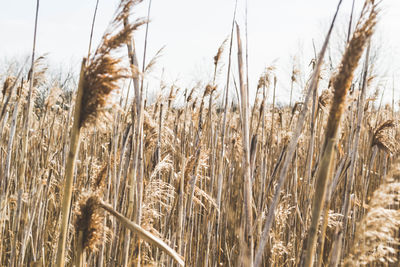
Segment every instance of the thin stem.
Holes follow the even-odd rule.
[[[65,251],[70,215],[71,203],[73,187],[73,179],[76,159],[79,148],[80,140],[80,119],[82,104],[83,89],[84,77],[84,72],[86,61],[85,57],[82,61],[80,77],[76,100],[74,115],[74,120],[73,125],[71,130],[70,145],[67,161],[65,173],[64,195],[63,196],[61,214],[62,217],[60,238],[58,244],[56,267],[63,267],[65,260]]]
[[[89,41],[88,54],[87,58],[89,59],[90,57],[91,48],[92,40],[94,29],[95,21],[97,13],[98,8],[99,0],[97,0],[96,3],[95,10],[93,16],[91,28],[90,37]]]

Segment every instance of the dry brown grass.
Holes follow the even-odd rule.
[[[327,131],[337,138],[331,152],[336,161],[331,161],[324,213],[313,219],[324,226],[315,229],[317,262],[321,267],[333,262],[355,266],[399,266],[399,164],[397,160],[399,129],[395,121],[398,111],[392,111],[390,107],[380,108],[377,97],[368,99],[363,105],[360,97],[349,97],[348,88],[353,85],[353,96],[360,96],[362,88],[357,81],[362,79],[354,69],[362,57],[363,41],[369,38],[376,19],[374,13],[366,13],[370,19],[361,21],[338,69],[321,78],[327,83],[333,75],[333,91],[318,90],[313,101],[315,106],[303,114],[304,103],[299,102],[292,106],[271,106],[268,92],[273,89],[275,75],[272,68],[267,69],[253,89],[258,90],[255,103],[247,103],[247,87],[243,71],[239,88],[241,96],[240,105],[225,96],[215,82],[223,62],[227,59],[226,41],[219,47],[212,66],[214,77],[201,86],[184,90],[174,85],[161,85],[158,99],[153,103],[132,99],[106,111],[112,92],[120,92],[121,81],[128,76],[141,85],[147,73],[139,73],[137,65],[127,71],[122,55],[124,47],[134,29],[146,22],[142,20],[123,26],[129,16],[132,5],[142,1],[121,1],[115,20],[84,68],[83,105],[79,126],[79,145],[73,162],[70,215],[67,226],[65,257],[66,265],[107,266],[176,266],[184,261],[187,266],[237,266],[253,257],[261,243],[266,244],[259,255],[259,266],[298,266],[303,264],[302,260],[313,215],[312,204],[315,199],[316,179],[323,165]],[[27,91],[26,72],[2,74],[0,105],[0,266],[55,266],[62,225],[62,200],[66,190],[66,176],[77,98],[69,93],[77,87],[63,88],[64,81],[54,82],[44,70],[33,85],[35,112],[31,114],[31,129],[27,143],[27,156],[22,159]],[[286,84],[306,79],[294,66],[292,76]],[[266,236],[262,233],[272,208],[276,209]],[[376,74],[367,71],[367,96],[372,94],[371,78]],[[343,208],[349,196],[347,219]],[[40,94],[47,85],[51,88],[48,94]],[[353,173],[354,179],[350,190],[347,185]],[[23,189],[17,180],[20,176],[24,178]],[[294,157],[287,159],[291,146]],[[27,164],[22,176],[21,164]],[[120,48],[119,58],[113,51]],[[344,234],[339,244],[338,233]],[[326,124],[333,119],[336,125]],[[230,64],[237,64],[232,56]],[[43,68],[37,65],[37,74]],[[101,127],[107,118],[107,127]]]

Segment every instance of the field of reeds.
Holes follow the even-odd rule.
[[[398,266],[400,239],[400,162],[397,157],[400,132],[397,123],[398,112],[394,104],[382,104],[382,96],[374,85],[377,78],[371,56],[371,39],[380,16],[379,4],[371,0],[366,0],[360,16],[354,18],[340,64],[328,73],[321,74],[336,17],[333,9],[331,26],[307,76],[301,99],[284,105],[274,104],[278,77],[273,67],[265,69],[255,88],[247,88],[246,59],[247,51],[243,47],[241,28],[233,19],[231,36],[216,51],[212,81],[203,86],[188,89],[175,86],[153,88],[159,97],[149,102],[144,91],[145,76],[156,60],[140,65],[132,33],[140,29],[147,31],[148,19],[137,19],[130,13],[140,1],[122,0],[117,11],[100,43],[82,61],[80,73],[53,79],[47,74],[46,57],[35,57],[35,47],[30,62],[11,65],[0,76],[2,84],[0,102],[0,266],[308,266]],[[290,83],[295,84],[301,74],[294,67]],[[222,87],[215,82],[218,75],[227,81]],[[250,92],[256,93],[255,102],[251,101]],[[222,59],[228,63],[221,68]],[[130,89],[120,87],[128,83]]]

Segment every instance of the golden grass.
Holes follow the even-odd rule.
[[[332,80],[332,91],[318,88],[318,71],[313,70],[306,89],[316,87],[312,108],[299,102],[291,106],[271,106],[268,92],[275,86],[276,75],[271,68],[266,69],[253,88],[247,88],[244,66],[241,62],[238,87],[239,104],[225,96],[215,82],[227,54],[226,41],[218,49],[212,67],[215,76],[201,86],[184,90],[174,85],[161,85],[159,96],[154,103],[147,103],[147,99],[123,99],[115,109],[105,109],[113,92],[120,92],[121,80],[134,78],[138,85],[139,98],[146,95],[139,89],[146,73],[138,73],[138,65],[126,70],[123,59],[112,52],[130,43],[131,34],[144,20],[128,23],[131,8],[140,1],[123,0],[119,6],[114,19],[97,49],[82,67],[81,87],[82,109],[75,94],[76,86],[63,87],[64,81],[56,82],[51,80],[44,67],[37,65],[32,97],[35,104],[31,119],[26,155],[23,150],[27,89],[26,72],[1,74],[0,113],[0,266],[55,266],[58,252],[62,248],[58,265],[67,266],[195,266],[238,266],[242,263],[263,266],[302,266],[308,258],[308,265],[326,266],[331,263],[353,266],[399,266],[399,165],[397,157],[400,133],[395,119],[398,113],[389,107],[378,107],[378,99],[368,99],[364,105],[360,97],[349,97],[348,89],[353,86],[355,96],[363,90],[356,81],[363,79],[354,70],[363,56],[363,49],[377,19],[370,1],[343,56],[341,66],[320,79]],[[297,80],[308,80],[295,66],[287,83],[297,88]],[[317,242],[312,245],[316,260],[305,256],[308,246],[306,241],[311,232]],[[317,179],[327,168],[326,193],[320,195]],[[325,199],[325,211],[313,212],[313,202]],[[370,85],[374,72],[367,71],[367,95],[372,94]],[[258,90],[255,102],[249,103],[248,90]],[[350,190],[347,185],[351,175],[355,177]],[[228,57],[229,65],[236,64],[236,59]],[[347,196],[349,212],[344,213]],[[19,180],[22,176],[24,182],[22,189]],[[231,45],[229,54],[237,48]],[[22,174],[21,164],[27,165]],[[338,232],[344,236],[338,241]],[[43,90],[50,86],[49,94]]]

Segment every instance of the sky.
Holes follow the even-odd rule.
[[[174,83],[183,87],[189,86],[199,80],[209,79],[213,69],[213,58],[222,42],[230,34],[235,0],[152,0],[150,15],[147,58],[150,59],[160,48],[165,47],[152,75],[153,81],[161,78],[168,84]],[[291,66],[294,57],[306,70],[313,54],[313,42],[318,51],[337,6],[338,0],[247,0],[247,17],[250,89],[255,87],[259,76],[267,66],[273,65],[277,66],[278,86],[278,101],[284,102],[288,95]],[[51,64],[69,68],[78,69],[82,57],[87,55],[91,23],[96,0],[72,0],[66,1],[40,0],[37,42],[37,55],[48,53],[48,58]],[[0,58],[22,57],[29,54],[32,48],[36,0],[17,0],[9,1],[1,0],[0,5],[0,34],[3,38],[0,43]],[[383,49],[382,55],[385,69],[382,73],[392,84],[393,76],[396,83],[400,74],[400,0],[383,0],[381,4],[382,14],[375,40]],[[119,0],[99,0],[93,43],[96,47],[114,13]],[[343,0],[336,29],[337,35],[336,46],[340,49],[341,45],[340,38],[346,29],[353,0]],[[246,0],[238,0],[237,20],[243,34],[245,34]],[[145,1],[134,10],[132,19],[146,16],[149,1]],[[143,50],[144,36],[144,28],[135,34],[135,39],[140,56]],[[356,11],[359,11],[363,1],[356,0]],[[228,62],[226,53],[223,62]],[[297,90],[299,95],[301,84]],[[398,99],[400,94],[396,93]]]

